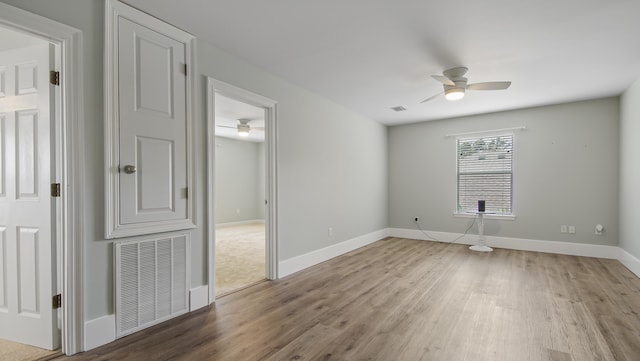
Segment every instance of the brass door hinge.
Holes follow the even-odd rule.
[[[50,71],[50,83],[54,85],[59,86],[60,84],[60,72],[58,71],[52,71],[54,70]]]
[[[51,196],[54,197],[60,197],[61,195],[61,187],[60,183],[52,183],[51,186]]]
[[[58,295],[53,296],[52,303],[52,308],[54,309],[58,309],[62,307],[62,298],[61,294],[56,294]]]

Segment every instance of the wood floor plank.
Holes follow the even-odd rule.
[[[388,238],[279,280],[262,283],[218,299],[215,305],[115,341],[110,344],[63,360],[278,360],[373,360],[574,361],[640,361],[640,280],[617,261],[501,249],[488,253],[471,252],[467,246],[396,238]]]

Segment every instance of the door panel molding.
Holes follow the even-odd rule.
[[[208,77],[207,82],[207,212],[207,255],[209,298],[209,304],[215,303],[215,201],[214,183],[215,175],[215,100],[216,94],[218,94],[265,109],[265,176],[266,182],[265,189],[266,207],[265,211],[266,221],[266,277],[271,280],[278,279],[278,259],[277,192],[277,102],[266,97],[218,80]]]
[[[38,188],[39,181],[38,162],[38,109],[27,109],[16,111],[14,128],[17,139],[14,140],[16,154],[15,181],[16,188],[15,192],[17,200],[32,199],[39,199]]]
[[[7,230],[5,226],[0,226],[0,312],[7,312],[8,310],[7,293],[8,295],[6,275],[7,277],[7,265],[8,263],[6,239]]]
[[[83,301],[83,253],[81,240],[83,232],[83,204],[84,180],[80,169],[84,163],[84,136],[83,47],[83,36],[80,30],[52,20],[0,2],[0,25],[47,41],[54,46],[56,54],[55,70],[60,72],[61,76],[60,86],[54,88],[55,115],[55,129],[50,129],[55,136],[55,170],[52,174],[52,178],[63,186],[62,197],[57,200],[56,233],[61,241],[61,253],[62,263],[61,288],[57,290],[63,295],[62,315],[61,320],[62,351],[69,355],[82,351],[84,318]],[[51,282],[56,282],[54,275]]]
[[[173,26],[116,0],[107,0],[105,7],[105,134],[106,193],[105,237],[109,239],[180,230],[196,227],[195,177],[194,160],[193,122],[197,113],[196,86],[197,74],[195,56],[195,37]],[[153,211],[148,211],[138,198],[141,194],[136,194],[131,203],[124,204],[120,193],[125,185],[119,172],[126,164],[121,164],[124,156],[136,161],[130,154],[120,153],[121,147],[127,145],[121,142],[120,114],[122,114],[119,102],[120,90],[119,58],[120,26],[126,27],[130,24],[142,25],[141,33],[149,33],[152,39],[135,37],[132,41],[134,47],[147,49],[143,53],[163,55],[157,64],[166,64],[153,69],[153,74],[135,71],[133,97],[133,109],[157,119],[171,120],[175,118],[177,112],[185,111],[186,115],[186,149],[173,149],[177,158],[186,157],[186,166],[177,163],[179,159],[174,159],[172,165],[181,167],[177,175],[186,174],[186,190],[180,189],[172,193],[169,207],[160,207]],[[165,101],[171,103],[163,106],[158,99],[144,98],[145,92],[139,85],[153,86],[172,81],[172,73],[180,64],[173,63],[172,47],[167,45],[168,38],[184,46],[186,69],[186,100],[185,109],[176,107],[176,97],[183,95],[168,93]],[[130,181],[137,180],[140,174],[132,174],[126,180],[126,188],[134,185]],[[136,145],[131,143],[131,152],[135,152]],[[175,205],[180,196],[181,206]],[[163,208],[165,215],[157,216]],[[176,174],[172,174],[172,181],[176,181]],[[139,193],[140,187],[132,187]],[[185,203],[183,197],[189,194]]]
[[[38,265],[40,244],[39,229],[31,227],[17,227],[16,235],[17,240],[16,245],[17,250],[18,290],[18,314],[23,317],[40,318],[40,298],[44,295],[40,295],[38,286],[40,282]]]

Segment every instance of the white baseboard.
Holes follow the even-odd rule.
[[[265,224],[265,220],[263,219],[255,219],[253,220],[248,220],[229,222],[223,223],[219,223],[215,225],[216,228],[220,228],[237,226],[255,224]]]
[[[115,315],[111,314],[85,322],[84,332],[85,338],[84,348],[83,351],[87,351],[114,341],[116,340],[116,324]],[[202,285],[194,288],[190,290],[190,312],[208,305],[208,285]]]
[[[83,351],[87,351],[114,341],[116,338],[116,325],[115,314],[113,314],[104,316],[85,322],[84,331],[84,347]]]
[[[618,260],[637,276],[640,277],[640,260],[625,250],[621,248],[619,249],[620,255],[619,259]]]
[[[311,252],[279,262],[278,271],[278,277],[280,278],[291,274],[320,263],[343,254],[370,244],[387,237],[387,230],[383,229],[351,239]]]
[[[620,259],[620,250],[617,246],[598,245],[542,240],[538,240],[517,238],[490,236],[485,236],[488,245],[493,247],[510,249],[569,255],[613,259]],[[425,240],[433,240],[419,230],[408,229],[390,228],[388,231],[389,236]],[[430,231],[425,232],[443,242],[451,242],[463,235],[454,233]],[[456,243],[472,245],[477,244],[478,235],[470,234],[460,238]]]
[[[190,289],[190,312],[199,309],[208,305],[208,297],[209,289],[208,285],[203,285]]]

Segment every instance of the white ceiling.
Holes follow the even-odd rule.
[[[265,138],[264,126],[265,110],[261,108],[221,95],[216,93],[215,100],[215,135],[228,138],[246,141],[259,142],[264,142]],[[238,136],[237,126],[240,119],[247,120],[250,127],[249,135],[245,137]]]
[[[353,0],[347,1],[265,0],[123,0],[131,5],[182,28],[205,41],[361,114],[388,125],[444,118],[618,95],[640,76],[640,0],[454,0],[440,1],[418,0]],[[504,91],[470,92],[460,102],[448,102],[441,97],[421,105],[421,100],[442,91],[442,86],[429,76],[455,66],[467,66],[469,83],[512,80],[512,87]],[[407,111],[395,113],[390,106],[406,106]]]

